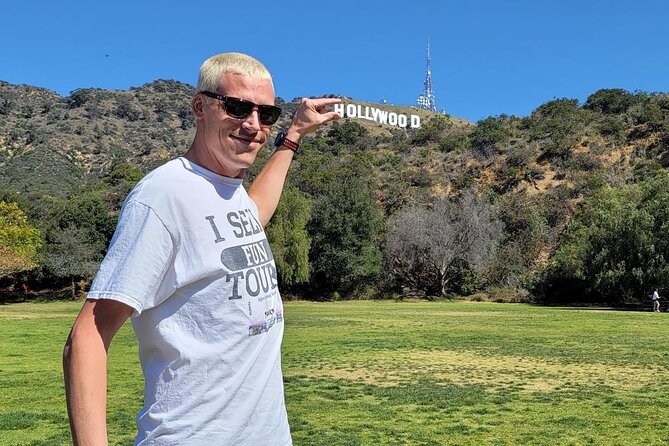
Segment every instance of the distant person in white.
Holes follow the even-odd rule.
[[[144,376],[144,405],[137,416],[136,445],[292,445],[285,407],[280,352],[284,319],[274,260],[263,229],[276,210],[291,161],[301,139],[327,121],[340,118],[338,114],[324,111],[326,106],[337,103],[338,99],[304,99],[286,131],[275,142],[276,150],[246,193],[241,181],[269,137],[271,125],[279,118],[271,75],[261,63],[252,58],[235,52],[210,57],[202,66],[192,108],[197,124],[194,140],[184,156],[171,161],[147,175],[126,198],[112,242],[66,344],[63,358],[68,411],[74,445],[107,445],[106,404],[107,381],[106,374],[107,350],[116,332],[130,316],[139,344],[139,354]]]
[[[653,311],[656,312],[660,312],[660,297],[658,292],[656,288],[652,294],[653,306]]]

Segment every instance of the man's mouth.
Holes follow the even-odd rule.
[[[230,134],[229,136],[233,139],[240,141],[247,144],[255,143],[262,144],[262,141],[256,139],[252,137],[247,137]]]

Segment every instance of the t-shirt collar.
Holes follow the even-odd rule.
[[[213,172],[199,165],[194,163],[187,159],[183,157],[177,158],[181,161],[186,169],[215,182],[233,186],[238,186],[242,184],[243,180],[242,178],[232,178],[220,175]]]

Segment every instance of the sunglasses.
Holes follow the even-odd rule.
[[[226,114],[235,119],[246,119],[253,111],[257,107],[258,110],[259,120],[262,125],[269,126],[273,125],[278,119],[281,113],[281,108],[271,105],[258,105],[252,102],[238,98],[221,95],[207,91],[200,91],[203,95],[222,101]]]

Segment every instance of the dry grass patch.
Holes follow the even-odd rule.
[[[339,358],[340,366],[321,364],[317,367],[302,371],[303,375],[319,378],[329,377],[379,386],[394,386],[411,383],[420,377],[428,377],[438,382],[464,385],[483,384],[491,391],[514,389],[524,392],[544,392],[575,389],[590,386],[604,386],[617,390],[637,390],[669,381],[669,370],[661,367],[640,367],[592,363],[567,364],[513,356],[495,356],[481,355],[474,352],[438,351],[389,351],[376,353],[366,352],[363,357],[355,355]]]
[[[18,320],[35,319],[70,318],[73,322],[83,302],[64,302],[60,301],[58,302],[40,303],[32,302],[0,305],[0,322],[4,319]]]

